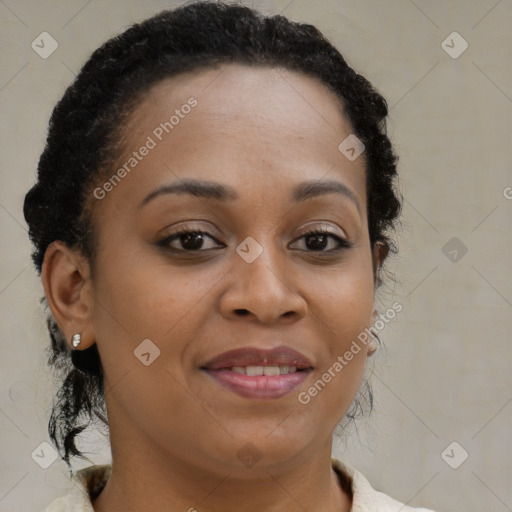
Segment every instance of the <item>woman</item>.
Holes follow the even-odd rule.
[[[47,143],[39,163],[38,181],[25,198],[24,212],[35,248],[33,260],[41,276],[51,314],[48,322],[52,343],[52,362],[66,374],[50,419],[49,433],[68,465],[71,456],[80,455],[74,439],[95,416],[108,422],[113,464],[90,467],[73,476],[77,489],[47,506],[46,511],[113,511],[212,510],[277,511],[406,511],[412,509],[377,491],[356,470],[331,457],[332,434],[342,419],[347,417],[362,382],[367,358],[378,348],[370,327],[383,263],[393,245],[389,236],[402,206],[395,190],[396,158],[385,132],[386,102],[363,77],[354,72],[335,48],[312,26],[293,23],[280,16],[267,18],[244,6],[200,2],[160,14],[125,31],[94,52],[53,112]]]

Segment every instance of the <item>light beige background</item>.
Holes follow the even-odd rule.
[[[436,0],[338,1],[279,0],[250,3],[271,14],[280,12],[294,20],[313,23],[323,30],[357,70],[367,76],[388,100],[390,107],[390,133],[400,155],[400,187],[405,196],[403,228],[399,238],[401,253],[388,267],[397,276],[380,290],[381,312],[397,300],[403,304],[404,310],[381,334],[385,347],[377,357],[373,382],[377,408],[367,420],[359,420],[335,446],[335,454],[362,470],[375,487],[411,505],[423,505],[442,511],[512,511],[511,463],[512,387],[512,298],[511,253],[512,188],[511,150],[512,104],[512,2],[508,0],[456,1]],[[112,35],[161,9],[181,4],[173,1],[97,0],[0,0],[0,94],[1,166],[0,221],[3,260],[0,269],[1,346],[0,445],[0,512],[39,511],[52,499],[66,492],[65,464],[57,461],[44,471],[31,459],[31,451],[47,439],[46,426],[55,385],[45,364],[46,331],[38,301],[43,291],[29,258],[30,248],[22,213],[22,198],[34,180],[37,161],[43,148],[50,111],[91,52]],[[43,59],[31,49],[31,43],[42,31],[50,32],[60,46],[48,59]],[[455,60],[440,45],[455,30],[470,44],[467,50]],[[455,236],[468,250],[458,262],[451,262],[442,249]],[[453,465],[466,450],[470,457],[455,470],[440,455],[455,440],[461,447],[447,452]],[[94,463],[108,460],[108,452],[93,436],[90,443]]]

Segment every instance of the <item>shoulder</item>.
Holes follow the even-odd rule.
[[[353,496],[353,501],[352,512],[433,512],[432,510],[423,508],[416,508],[410,507],[373,488],[367,479],[357,470],[333,457],[332,462],[333,467],[338,474],[342,474],[350,480]]]
[[[71,505],[71,494],[58,498],[45,508],[43,512],[68,512],[72,510]]]
[[[67,495],[58,498],[51,502],[42,512],[94,512],[91,502],[93,498],[99,494],[106,482],[110,473],[111,465],[93,465],[77,471],[71,479],[72,489]]]

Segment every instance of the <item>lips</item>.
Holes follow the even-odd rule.
[[[306,380],[313,369],[311,361],[304,355],[288,347],[282,346],[271,350],[265,350],[253,348],[241,348],[226,352],[214,358],[201,367],[206,374],[221,386],[244,398],[255,399],[276,399],[286,395],[299,386]]]
[[[231,368],[264,367],[294,367],[298,370],[305,370],[313,367],[312,363],[307,357],[293,349],[285,346],[280,346],[271,350],[267,350],[252,348],[245,348],[235,349],[221,354],[206,363],[202,368],[208,370],[213,371]]]

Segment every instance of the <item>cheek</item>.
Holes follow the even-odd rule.
[[[213,289],[222,275],[221,271],[212,270],[199,274],[191,268],[173,268],[154,260],[144,262],[136,258],[131,258],[125,253],[122,258],[105,260],[103,266],[96,279],[95,296],[95,305],[93,320],[98,345],[107,374],[111,367],[117,372],[122,365],[126,369],[139,362],[134,358],[134,352],[143,340],[149,339],[161,352],[160,363],[165,360],[166,364],[179,365],[190,341],[194,339],[194,334],[205,320],[201,313],[201,303]]]
[[[326,342],[322,355],[321,366],[317,374],[318,383],[305,398],[306,401],[316,393],[320,395],[317,406],[339,411],[347,408],[358,390],[363,375],[367,357],[368,346],[371,339],[366,331],[371,324],[374,307],[374,284],[371,257],[359,250],[346,261],[345,265],[323,280],[322,284],[317,282],[316,303],[313,307],[319,318],[318,326],[323,330]],[[319,293],[322,288],[325,293]]]
[[[321,281],[315,280],[309,288],[310,297],[315,297],[311,306],[312,313],[318,314],[330,330],[330,334],[337,340],[337,344],[343,345],[370,325],[374,306],[374,284],[371,260],[365,253],[358,251],[351,259],[332,272],[322,277]]]
[[[317,370],[314,381],[298,397],[299,401],[312,416],[324,418],[329,428],[334,429],[350,406],[360,386],[367,359],[368,344],[371,340],[365,330],[371,325],[374,301],[372,277],[363,272],[358,278],[352,273],[350,277],[331,282],[330,293],[318,298],[317,307],[321,312],[319,324],[324,333],[326,343],[322,352],[321,364]]]

